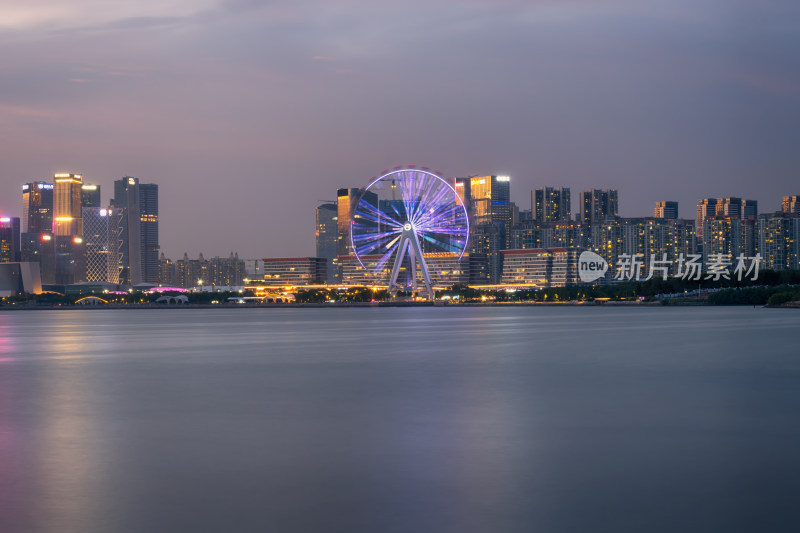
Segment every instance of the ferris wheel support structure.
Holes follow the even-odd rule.
[[[427,294],[430,299],[434,300],[434,293],[430,277],[420,245],[418,237],[413,224],[407,222],[403,227],[403,231],[401,235],[388,287],[390,294],[396,295],[397,291],[397,280],[403,260],[407,253],[411,263],[411,270],[410,275],[412,291],[417,291],[416,275],[417,265],[418,263],[422,274]]]

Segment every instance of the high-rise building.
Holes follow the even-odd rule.
[[[230,290],[240,287],[251,281],[255,281],[253,277],[248,278],[246,267],[246,261],[238,257],[238,253],[231,252],[230,257],[216,257],[206,260],[201,252],[198,259],[190,259],[185,252],[183,258],[173,262],[162,253],[159,260],[160,268],[159,281],[162,286],[173,286],[187,288],[195,287],[199,285],[222,287],[226,287]]]
[[[471,260],[470,282],[478,284],[495,284],[500,282],[502,271],[502,262],[503,258],[500,251],[506,249],[500,228],[494,224],[485,223],[472,226],[469,244],[469,252]]]
[[[470,177],[462,178],[458,178],[458,177],[454,179],[454,187],[458,196],[459,196],[462,201],[469,212],[471,202],[470,187]]]
[[[352,255],[352,246],[350,236],[350,229],[353,212],[359,201],[361,201],[362,195],[361,191],[356,188],[342,188],[337,190],[337,256],[342,257]],[[378,195],[370,191],[365,191],[363,195],[364,200],[378,208]],[[336,264],[336,278],[340,280],[341,276],[340,262],[337,257]]]
[[[21,230],[24,234],[28,232],[35,233],[52,233],[53,229],[53,195],[54,185],[49,183],[41,182],[26,183],[22,186],[23,194],[23,214],[21,222],[22,226]]]
[[[579,210],[578,217],[581,222],[586,225],[590,225],[598,223],[602,223],[612,218],[618,217],[618,191],[615,189],[590,189],[579,193]]]
[[[121,262],[122,270],[120,283],[134,285],[142,283],[141,243],[139,182],[137,178],[128,176],[114,181],[114,198],[111,202],[113,206],[124,210],[124,215],[122,234]]]
[[[329,284],[335,281],[335,270],[333,262],[337,255],[337,242],[338,230],[337,221],[338,217],[337,206],[335,203],[323,203],[316,208],[316,229],[315,233],[316,241],[316,257],[321,257],[326,259],[327,265],[327,272],[326,279]]]
[[[758,246],[758,252],[763,259],[762,267],[770,270],[800,269],[800,214],[783,211],[780,212],[760,214],[757,220]]]
[[[656,206],[654,210],[654,217],[662,219],[678,219],[678,202],[672,201],[661,201],[656,203]]]
[[[54,189],[53,232],[56,236],[73,237],[82,235],[81,208],[81,188],[83,184],[82,175],[67,173],[59,173],[54,175]]]
[[[795,195],[793,196],[784,196],[782,200],[782,212],[787,213],[800,213],[800,195]]]
[[[0,217],[0,263],[19,262],[21,254],[20,238],[21,234],[20,229],[20,217]]]
[[[703,234],[703,224],[706,219],[716,216],[718,199],[716,198],[706,198],[698,200],[696,215],[696,228],[698,244],[702,244]]]
[[[666,259],[674,270],[677,259],[681,253],[686,257],[690,254],[694,254],[697,246],[695,235],[694,221],[681,219],[666,219],[650,217],[646,218],[620,218],[592,225],[590,229],[591,239],[590,249],[603,257],[611,264],[617,264],[621,255],[635,256],[640,255],[641,261],[640,276],[646,276],[652,259],[661,261],[666,253]],[[618,273],[609,271],[604,278],[611,279]]]
[[[175,265],[171,259],[167,258],[163,252],[161,252],[159,260],[159,285],[167,287],[172,287],[176,286],[175,273]]]
[[[721,198],[717,199],[716,210],[716,216],[735,218],[738,219],[742,219],[742,199],[735,197],[729,197],[727,198]]]
[[[157,283],[159,276],[159,259],[160,245],[159,241],[158,198],[158,184],[139,184],[140,232],[140,238],[142,273],[142,282]]]
[[[343,256],[352,254],[352,248],[350,240],[350,225],[353,210],[360,196],[358,188],[342,188],[337,190],[337,255]]]
[[[22,185],[23,215],[21,222],[20,253],[21,261],[39,263],[42,282],[46,284],[55,284],[55,240],[53,235],[54,191],[54,184],[42,182],[32,182]]]
[[[237,253],[231,252],[228,257],[215,257],[208,260],[206,285],[210,284],[219,287],[236,287],[245,285],[244,279],[246,276],[245,261],[239,258]]]
[[[85,280],[85,257],[83,243],[83,238],[80,236],[73,236],[57,235],[54,237],[55,243],[55,283],[59,285],[68,285],[78,283]]]
[[[571,249],[586,248],[588,244],[587,228],[581,224],[570,221],[551,223],[538,223],[531,221],[525,221],[514,227],[512,231],[512,249],[566,248]]]
[[[469,198],[468,211],[473,227],[483,226],[489,224],[494,225],[499,231],[499,249],[510,249],[514,214],[510,198],[510,176],[490,176],[476,176],[468,178],[469,182],[469,193],[464,193],[463,199]],[[466,183],[463,178],[456,178],[456,183]],[[499,272],[495,278],[499,279]]]
[[[55,284],[55,239],[51,232],[25,232],[21,234],[21,261],[39,263],[42,284]]]
[[[755,226],[753,220],[743,220],[737,217],[726,217],[720,215],[703,221],[703,261],[707,263],[711,262],[712,258],[720,254],[728,256],[734,259],[741,254],[747,257],[751,257],[755,255],[756,250],[751,247],[755,244],[753,237]]]
[[[85,279],[90,282],[97,281],[119,284],[120,280],[121,265],[120,260],[122,244],[122,228],[125,214],[123,209],[116,208],[84,207],[82,211],[83,225],[83,241],[85,257]]]
[[[757,201],[753,200],[742,200],[742,219],[753,219],[757,218],[758,214],[758,205]]]
[[[543,187],[532,191],[531,196],[531,210],[533,218],[536,222],[542,223],[553,222],[566,222],[570,220],[571,214],[571,207],[570,188],[565,188]]]
[[[101,205],[101,189],[99,185],[91,184],[83,184],[81,187],[81,207],[94,207],[99,208]]]

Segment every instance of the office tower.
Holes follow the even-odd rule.
[[[703,232],[703,224],[706,219],[716,216],[718,199],[714,198],[706,198],[698,200],[696,216],[696,228],[698,244],[702,246]]]
[[[787,213],[800,213],[800,195],[795,195],[793,196],[784,196],[782,200],[782,212]]]
[[[83,225],[83,242],[85,257],[85,280],[92,282],[105,282],[119,284],[121,268],[120,259],[122,244],[122,229],[125,210],[116,208],[84,207],[82,211]]]
[[[316,257],[321,257],[326,259],[327,265],[327,272],[326,279],[328,283],[334,282],[335,272],[333,262],[337,254],[337,238],[338,234],[337,219],[337,205],[334,203],[325,203],[320,205],[316,209]]]
[[[350,240],[350,229],[352,213],[362,196],[360,190],[356,188],[342,188],[337,190],[337,256],[334,262],[335,280],[341,280],[342,272],[342,267],[341,259],[352,254],[352,246]],[[364,192],[364,200],[378,208],[378,195],[372,192]]]
[[[673,220],[678,219],[678,202],[672,201],[660,201],[662,202],[657,202],[654,211],[654,217],[661,219],[669,219]]]
[[[458,196],[459,196],[467,210],[469,211],[471,202],[470,187],[470,177],[462,178],[457,177],[454,181],[454,187]]]
[[[578,218],[583,224],[588,225],[605,222],[607,220],[618,216],[618,191],[614,189],[591,189],[579,193],[579,209]]]
[[[23,195],[23,214],[21,222],[22,226],[21,230],[24,234],[28,232],[35,233],[52,233],[53,229],[53,193],[54,185],[49,183],[41,182],[33,182],[22,185]]]
[[[83,240],[81,236],[56,235],[54,238],[55,242],[55,283],[59,285],[68,285],[78,283],[85,280],[85,261],[83,244]]]
[[[99,185],[89,184],[83,184],[81,187],[81,207],[94,207],[99,208],[101,205],[101,190]]]
[[[337,190],[337,255],[343,256],[352,254],[352,246],[350,240],[350,229],[352,213],[362,196],[360,190],[356,188],[342,188]],[[364,200],[378,208],[378,199],[377,194],[370,192],[364,192]]]
[[[491,224],[497,227],[499,234],[499,239],[498,243],[499,249],[506,249],[511,247],[511,230],[513,223],[513,209],[510,199],[510,178],[506,176],[477,176],[469,178],[469,193],[464,196],[470,198],[468,210],[473,227]],[[463,182],[463,178],[457,178],[456,183]],[[499,279],[499,272],[495,278]]]
[[[337,255],[342,256],[350,255],[352,252],[352,247],[350,241],[350,225],[352,213],[359,197],[359,190],[356,188],[342,188],[337,190]]]
[[[34,262],[39,263],[42,284],[55,284],[55,239],[52,233],[25,232],[21,234],[21,261],[26,262]]]
[[[158,210],[158,184],[139,184],[140,235],[142,282],[157,283],[159,275],[158,269],[159,253],[160,252]]]
[[[542,223],[553,222],[566,222],[570,220],[571,214],[571,201],[569,188],[562,188],[544,187],[532,191],[532,205],[531,210],[533,218],[536,222]]]
[[[54,174],[54,188],[53,233],[57,236],[72,237],[82,235],[81,210],[81,195],[82,175],[68,173]]]
[[[2,217],[0,220],[0,263],[16,262],[20,262],[20,253],[21,249],[20,242],[20,217]]]
[[[141,284],[143,280],[142,268],[141,227],[140,195],[138,179],[133,177],[125,177],[114,181],[114,198],[111,202],[113,206],[124,210],[122,234],[121,262],[122,268],[120,283],[131,285]]]

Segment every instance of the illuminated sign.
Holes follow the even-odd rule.
[[[2,217],[4,218],[0,218],[0,223],[10,223],[11,221],[12,220],[8,217]]]
[[[135,185],[136,183],[136,182],[135,178],[129,178],[128,180],[128,184],[131,185]]]
[[[94,185],[82,185],[82,189],[85,190],[96,190],[98,186]]]
[[[45,241],[50,241],[52,238],[52,236],[48,234],[43,234],[42,236],[42,240]]]
[[[497,178],[496,178],[498,182],[508,182],[510,181],[510,177],[508,176],[497,176]]]
[[[79,244],[83,242],[83,239],[80,237],[74,237],[73,241],[75,244]]]
[[[101,209],[99,213],[101,217],[106,217],[108,214],[108,210],[104,209]]]
[[[22,186],[22,190],[24,191],[29,189],[29,185],[27,184],[26,184]]]

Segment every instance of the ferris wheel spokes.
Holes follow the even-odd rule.
[[[469,230],[469,225],[465,206],[452,185],[437,175],[424,170],[412,169],[399,169],[374,179],[366,187],[352,213],[351,224],[351,243],[354,254],[363,268],[379,279],[385,279],[388,273],[385,268],[389,261],[393,261],[393,266],[387,280],[390,292],[395,293],[399,287],[398,280],[407,261],[411,262],[411,268],[406,271],[405,282],[414,293],[417,289],[417,266],[420,271],[427,295],[432,298],[433,292],[428,267],[423,254],[423,243],[425,252],[443,252],[456,254],[459,260],[465,252]]]

